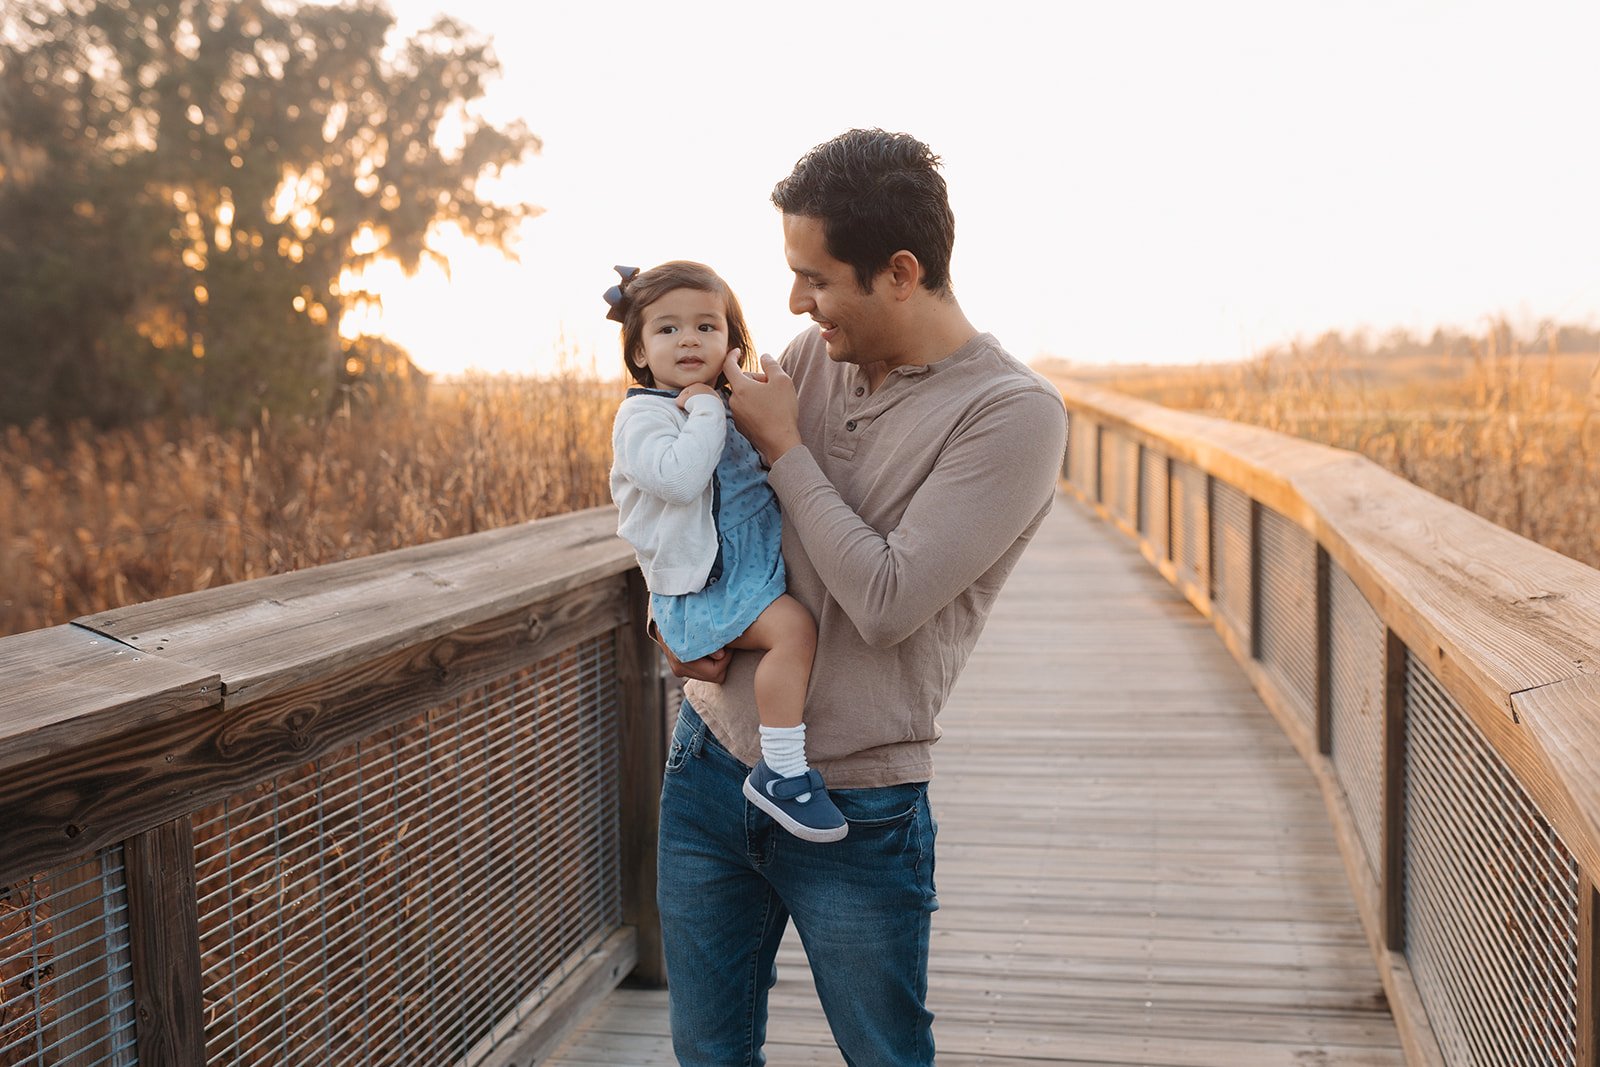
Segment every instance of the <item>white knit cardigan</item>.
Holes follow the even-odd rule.
[[[633,545],[650,592],[665,595],[679,595],[703,589],[717,553],[717,533],[712,513],[713,493],[712,477],[726,443],[727,408],[720,396],[701,394],[690,399],[684,412],[671,396],[631,395],[619,407],[613,425],[614,459],[610,474],[611,493],[619,512],[618,534]]]

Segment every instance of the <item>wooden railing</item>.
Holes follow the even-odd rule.
[[[492,1064],[529,1063],[580,1009],[630,972],[646,984],[664,980],[653,899],[655,819],[667,726],[656,653],[643,636],[644,588],[609,507],[117,610],[0,643],[0,1064]]]
[[[1208,616],[1318,779],[1410,1064],[1596,1067],[1598,884],[1600,877],[1600,573],[1516,536],[1391,475],[1359,456],[1251,427],[1165,409],[1083,384],[1061,383],[1070,417],[1066,481]]]

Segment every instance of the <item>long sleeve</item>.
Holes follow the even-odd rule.
[[[1065,418],[1059,400],[1031,388],[996,397],[970,417],[944,442],[930,471],[915,490],[896,526],[882,534],[863,520],[838,493],[806,446],[793,449],[773,465],[769,478],[816,571],[869,646],[883,648],[900,643],[958,597],[1002,557],[1051,504],[1065,441]]]
[[[645,397],[630,398],[620,407],[613,427],[614,471],[643,492],[673,506],[695,503],[709,484],[726,442],[726,409],[723,401],[717,396],[703,395],[691,398],[687,404],[687,419],[681,422],[671,402],[661,403],[659,398]]]

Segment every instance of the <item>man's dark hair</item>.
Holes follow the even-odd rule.
[[[861,291],[870,293],[875,276],[888,265],[894,252],[904,249],[914,254],[924,270],[922,285],[940,296],[951,296],[949,264],[954,238],[954,222],[944,179],[937,169],[941,160],[926,145],[907,134],[886,132],[880,129],[853,129],[811,149],[798,161],[790,175],[775,186],[771,200],[784,214],[821,219],[827,251],[832,257],[853,267]]]

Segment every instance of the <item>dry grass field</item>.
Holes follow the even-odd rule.
[[[1600,353],[1535,353],[1481,344],[1466,355],[1398,357],[1358,360],[1321,347],[1244,363],[1186,367],[1045,367],[1046,373],[1091,381],[1167,406],[1253,424],[1357,451],[1434,493],[1555,550],[1593,566],[1600,566]]]
[[[623,387],[570,373],[550,380],[483,378],[432,386],[426,401],[341,412],[317,423],[268,421],[259,430],[221,432],[202,422],[95,433],[84,428],[55,432],[41,425],[0,431],[0,635],[58,624],[85,613],[543,517],[609,501],[610,423]]]
[[[223,432],[201,422],[145,426],[106,433],[33,427],[0,430],[0,635],[44,627],[107,608],[487,529],[608,502],[609,426],[622,386],[569,373],[551,380],[482,378],[433,386],[425,402],[340,412],[323,421]],[[1353,449],[1428,489],[1569,556],[1600,567],[1600,354],[1496,353],[1486,346],[1467,357],[1404,357],[1362,362],[1315,349],[1246,363],[1197,367],[1042,367],[1048,373],[1085,378],[1161,403],[1255,424]]]

